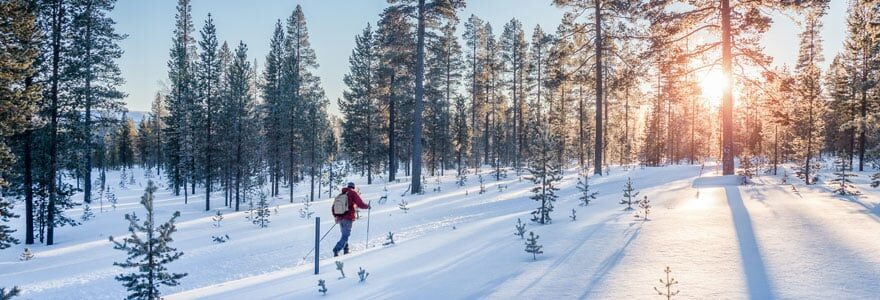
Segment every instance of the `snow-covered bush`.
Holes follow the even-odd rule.
[[[216,223],[212,224],[215,226],[213,227],[219,227],[221,226],[221,222],[224,218],[221,211],[219,210],[217,210],[215,215],[212,218],[212,220]]]
[[[639,201],[633,199],[640,193],[636,191],[635,192],[632,182],[631,178],[628,177],[627,181],[625,184],[623,191],[623,199],[621,199],[620,204],[624,204],[628,206],[624,210],[633,210],[632,205]]]
[[[20,256],[20,260],[23,261],[28,261],[34,258],[34,254],[28,249],[30,248],[25,248],[23,252]]]
[[[535,235],[534,232],[529,232],[530,236],[527,240],[525,244],[525,252],[533,254],[533,260],[536,260],[536,255],[539,254],[543,254],[543,251],[541,250],[543,246],[538,244],[537,241],[539,239],[539,235]]]
[[[405,199],[401,199],[398,206],[399,206],[399,209],[403,210],[406,214],[410,208],[407,207],[408,203]]]

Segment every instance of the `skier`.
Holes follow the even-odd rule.
[[[337,224],[339,224],[341,229],[341,237],[333,249],[334,257],[338,256],[339,251],[343,249],[343,254],[349,254],[349,249],[348,240],[351,233],[353,223],[357,216],[355,206],[362,209],[370,209],[370,206],[364,203],[356,190],[354,182],[349,182],[345,188],[342,188],[340,195],[335,198],[334,205],[330,207]],[[342,204],[342,208],[338,207]]]

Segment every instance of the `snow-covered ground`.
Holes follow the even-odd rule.
[[[338,259],[344,263],[347,278],[341,279],[329,250],[339,235],[336,228],[323,240],[321,252],[321,274],[313,275],[313,256],[306,257],[314,242],[314,220],[299,217],[306,186],[297,186],[293,205],[285,197],[274,200],[269,227],[261,229],[245,219],[246,214],[225,208],[220,192],[213,197],[212,206],[221,210],[225,217],[219,228],[212,226],[215,210],[205,213],[201,190],[185,204],[162,188],[157,195],[158,220],[165,220],[175,211],[182,212],[172,245],[186,254],[169,266],[171,271],[188,273],[179,286],[161,289],[168,299],[296,299],[326,298],[341,299],[558,299],[589,298],[610,299],[659,298],[652,287],[659,287],[664,268],[671,267],[681,292],[675,299],[876,299],[880,293],[880,189],[869,188],[866,173],[855,179],[863,195],[855,198],[832,195],[827,185],[805,187],[792,177],[793,185],[780,183],[780,176],[760,176],[750,185],[738,185],[738,178],[716,176],[716,167],[672,166],[659,168],[612,169],[610,176],[590,178],[591,187],[599,191],[599,198],[587,207],[578,206],[575,174],[567,171],[550,225],[539,225],[528,221],[536,203],[528,198],[531,183],[512,174],[499,182],[484,174],[488,192],[480,195],[476,176],[470,174],[467,187],[456,187],[454,175],[442,177],[441,192],[431,192],[436,185],[433,177],[429,178],[426,195],[402,197],[407,183],[387,184],[389,200],[384,204],[376,204],[385,184],[361,185],[363,199],[372,201],[369,242],[366,235],[366,210],[355,224],[351,242],[353,253]],[[17,258],[26,246],[18,245],[0,252],[0,287],[19,286],[25,299],[119,299],[127,293],[113,277],[124,271],[112,264],[125,258],[125,253],[113,249],[107,237],[127,235],[124,213],[144,211],[138,203],[145,182],[142,171],[136,171],[138,184],[123,190],[113,185],[121,201],[115,210],[101,212],[93,205],[96,217],[80,226],[57,229],[56,246],[33,246],[34,260],[22,262]],[[618,203],[626,177],[631,177],[636,189],[651,200],[653,208],[648,222],[636,219]],[[527,224],[527,230],[539,235],[544,252],[535,262],[524,250],[523,240],[513,234],[517,217]],[[322,220],[322,232],[333,226],[329,213],[330,200],[326,197],[310,206]],[[361,267],[371,274],[364,283],[358,282],[357,268]],[[329,290],[324,297],[317,290],[318,279],[324,279]],[[394,232],[396,245],[383,246],[387,232]],[[210,236],[229,234],[227,243],[215,244]],[[410,203],[408,213],[397,208],[401,197]],[[568,219],[572,209],[577,209],[577,221]],[[80,208],[68,213],[79,217]],[[500,193],[498,184],[510,187]]]

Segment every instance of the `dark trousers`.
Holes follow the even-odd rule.
[[[341,219],[339,223],[341,231],[341,237],[333,249],[333,250],[338,252],[343,249],[348,249],[348,240],[350,236],[352,228],[353,221],[346,219]]]

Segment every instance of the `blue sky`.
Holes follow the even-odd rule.
[[[298,1],[256,0],[192,0],[194,22],[197,28],[201,28],[208,13],[212,13],[220,40],[227,40],[232,47],[240,40],[248,45],[250,59],[257,58],[261,66],[268,49],[268,43],[277,19],[286,19],[298,3],[302,5],[306,16],[312,45],[317,54],[320,67],[317,72],[332,104],[331,111],[335,111],[336,101],[344,89],[343,76],[348,70],[348,57],[354,44],[354,37],[369,23],[375,24],[379,14],[387,4],[385,0],[302,0]],[[112,15],[117,23],[118,32],[128,34],[128,38],[120,43],[125,53],[119,62],[126,82],[121,89],[129,95],[126,100],[129,109],[135,111],[147,111],[155,94],[167,80],[167,63],[176,4],[176,0],[119,0]],[[554,32],[564,11],[551,6],[551,0],[472,0],[461,14],[463,20],[472,13],[489,22],[499,36],[504,23],[515,17],[522,22],[529,36],[533,26],[540,25],[548,32]],[[775,16],[773,28],[763,38],[767,53],[775,58],[774,63],[793,64],[797,51],[797,26],[785,16]],[[831,9],[824,19],[825,58],[828,62],[840,49],[845,33],[845,15],[846,5],[844,0],[832,0]]]

